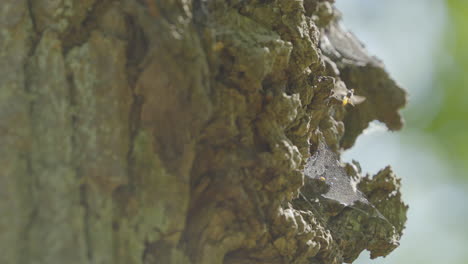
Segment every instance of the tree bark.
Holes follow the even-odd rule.
[[[398,110],[405,105],[405,92],[392,81],[378,60],[368,55],[360,43],[339,25],[339,15],[330,1],[312,0],[191,1],[185,0],[33,0],[3,0],[0,4],[0,227],[0,263],[208,263],[334,263],[351,262],[366,248],[374,257],[388,255],[398,244],[406,219],[407,206],[401,201],[398,180],[388,167],[372,178],[363,178],[353,166],[347,165],[348,172],[386,220],[347,206],[330,209],[332,202],[323,200],[313,204],[298,197],[304,182],[304,164],[322,138],[333,151],[350,147],[371,120],[380,120],[393,130],[401,129],[402,123]],[[330,103],[330,91],[339,80],[368,99],[356,108]]]

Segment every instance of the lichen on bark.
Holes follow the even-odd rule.
[[[347,172],[383,218],[325,200],[307,201],[298,196],[315,182],[304,181],[303,166],[321,139],[334,151],[349,148],[371,120],[379,120],[392,130],[401,129],[402,123],[398,110],[405,105],[405,93],[386,73],[381,62],[368,54],[356,38],[341,27],[339,14],[330,1],[312,0],[189,1],[185,0],[57,1],[52,0],[18,1],[9,0],[2,3],[0,42],[0,142],[1,148],[0,198],[0,246],[6,250],[0,257],[0,263],[261,263],[334,263],[351,262],[366,248],[373,257],[388,255],[398,244],[406,218],[406,209],[399,191],[400,182],[388,166],[373,177],[365,177],[353,166],[347,165]],[[368,99],[354,108],[330,103],[330,92],[339,81]]]

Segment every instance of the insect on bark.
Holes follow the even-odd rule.
[[[337,81],[339,82],[336,82],[334,87],[331,91],[331,95],[330,96],[341,102],[344,107],[348,104],[354,106],[361,103],[365,101],[367,99],[363,96],[355,95],[354,93],[354,89],[350,89],[348,90],[345,85],[342,81]]]

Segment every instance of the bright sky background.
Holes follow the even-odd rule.
[[[354,147],[343,155],[344,161],[358,160],[361,164],[363,172],[375,173],[389,164],[403,180],[403,198],[410,206],[406,228],[400,247],[386,258],[381,258],[371,261],[367,252],[362,253],[360,257],[355,263],[394,264],[418,263],[431,264],[463,264],[468,263],[468,231],[466,227],[468,216],[468,186],[456,178],[447,176],[457,173],[457,169],[449,167],[437,153],[437,141],[429,135],[411,124],[401,132],[394,133],[388,132],[378,123],[371,125],[366,134],[361,136]],[[380,0],[336,0],[336,5],[343,14],[344,25],[354,33],[366,46],[370,53],[382,59],[390,73],[397,82],[407,89],[410,95],[407,111],[414,111],[419,114],[420,125],[431,118],[438,110],[439,89],[433,85],[435,60],[442,44],[444,28],[447,24],[445,3],[441,0]],[[421,111],[420,102],[431,102]]]

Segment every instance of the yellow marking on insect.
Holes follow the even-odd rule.
[[[342,103],[343,106],[347,105],[349,100],[349,96],[348,98],[347,96],[343,98]]]
[[[319,176],[319,180],[325,182],[326,181],[325,177],[321,176],[320,178]]]
[[[215,42],[217,43],[213,44],[212,49],[213,51],[217,52],[223,49],[224,47],[224,43],[220,42]]]

